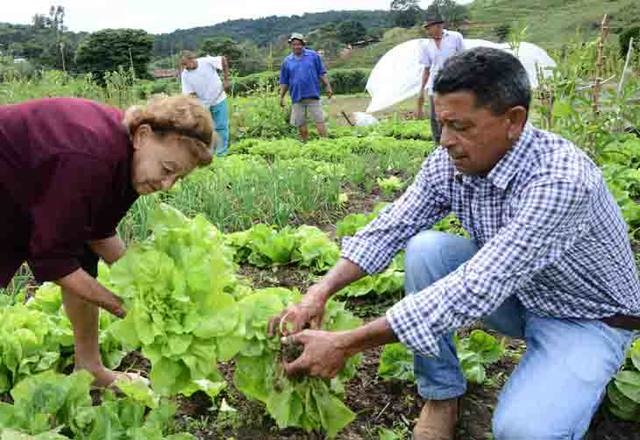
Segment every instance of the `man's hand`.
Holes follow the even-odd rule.
[[[230,81],[227,79],[226,78],[223,82],[223,85],[224,91],[228,93],[230,90]]]
[[[280,107],[284,109],[285,106],[284,97],[280,97],[279,103]]]
[[[334,332],[307,330],[283,338],[283,344],[301,344],[305,347],[298,359],[283,364],[286,373],[292,376],[304,374],[326,378],[334,378],[344,366],[347,359],[355,354],[374,347],[394,342],[398,340],[386,318],[382,317],[360,327],[348,331]]]
[[[333,91],[331,87],[328,87],[326,91],[328,98],[330,98],[334,95]]]
[[[304,346],[304,350],[298,358],[289,363],[285,362],[283,366],[287,375],[291,376],[306,375],[320,377],[329,379],[334,377],[344,368],[346,361],[350,355],[344,343],[344,336],[346,332],[332,332],[313,330],[306,330],[299,333],[283,338],[283,344],[300,344]]]
[[[268,329],[270,337],[276,334],[287,335],[299,332],[308,325],[313,329],[319,329],[321,326],[326,303],[327,293],[319,284],[311,286],[300,302],[287,308],[280,315],[275,317],[270,320]]]

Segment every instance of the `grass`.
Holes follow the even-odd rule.
[[[627,13],[634,13],[637,8],[637,2],[630,0],[533,0],[476,0],[471,5],[470,10],[473,23],[470,27],[467,34],[468,38],[483,38],[496,39],[494,28],[499,25],[512,25],[516,23],[527,26],[525,41],[533,42],[547,49],[557,49],[576,37],[578,31],[585,40],[595,37],[599,30],[600,23],[605,12],[611,19],[612,32],[618,31],[622,21],[631,20]]]

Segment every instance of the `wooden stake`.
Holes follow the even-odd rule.
[[[595,70],[595,82],[593,87],[592,106],[593,111],[596,116],[600,113],[599,103],[600,93],[601,93],[602,77],[604,73],[604,61],[605,57],[604,52],[605,43],[608,33],[607,18],[608,20],[607,14],[605,14],[601,22],[600,29],[600,35],[597,44],[597,54]]]

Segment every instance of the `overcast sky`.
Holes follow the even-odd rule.
[[[2,0],[3,5],[0,14],[0,21],[19,24],[29,24],[33,15],[37,13],[47,14],[51,4],[61,5],[65,7],[65,25],[72,31],[94,31],[106,28],[132,28],[143,29],[152,33],[162,33],[200,26],[207,26],[233,19],[248,18],[256,18],[273,15],[291,15],[332,10],[388,10],[391,0],[297,0],[293,1],[271,0],[81,0]],[[432,0],[419,0],[420,6],[425,9]]]

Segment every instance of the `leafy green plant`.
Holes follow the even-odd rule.
[[[395,258],[387,269],[380,273],[374,275],[366,276],[342,289],[338,294],[342,297],[359,297],[369,295],[380,295],[378,296],[400,294],[404,290],[404,266],[403,257],[401,254]]]
[[[356,232],[364,227],[376,217],[376,214],[372,213],[369,214],[356,213],[350,214],[345,217],[336,224],[336,237],[341,238],[347,236],[353,236]]]
[[[13,429],[31,435],[54,432],[58,433],[63,427],[71,428],[74,421],[75,416],[81,408],[91,408],[91,399],[89,393],[90,385],[93,379],[89,373],[82,372],[67,376],[48,371],[25,379],[14,387],[11,392],[13,404],[0,402],[0,427]]]
[[[245,315],[246,337],[250,342],[236,359],[236,367],[234,377],[234,384],[245,396],[265,403],[267,411],[275,420],[279,427],[296,426],[308,431],[323,429],[329,437],[335,436],[340,430],[354,419],[355,415],[340,399],[344,392],[343,381],[353,376],[360,357],[351,358],[345,368],[336,379],[329,381],[317,378],[290,379],[284,373],[281,363],[286,351],[280,344],[278,338],[266,338],[266,332],[268,320],[289,304],[299,301],[300,294],[283,288],[262,289],[240,300],[239,304],[242,310],[249,311]],[[324,324],[325,330],[345,330],[359,325],[361,321],[344,309],[344,305],[330,300],[327,306]]]
[[[200,215],[190,220],[178,211],[163,204],[154,215],[152,236],[146,241],[131,247],[125,256],[111,268],[108,284],[123,297],[128,314],[124,319],[114,322],[109,330],[130,349],[142,348],[142,352],[151,362],[150,378],[154,389],[162,395],[189,394],[201,389],[214,398],[226,385],[216,367],[218,361],[229,360],[243,348],[244,340],[236,334],[241,324],[240,310],[232,294],[236,283],[231,253],[224,245],[222,235]]]
[[[607,407],[614,415],[624,420],[633,421],[640,421],[640,338],[634,342],[628,353],[624,367],[614,378],[607,388]]]
[[[16,304],[11,306],[0,308],[0,392],[8,391],[21,380],[39,372],[56,369],[61,361],[61,346],[69,344],[70,336],[69,327],[58,326],[58,321],[42,311],[32,309],[22,304]]]
[[[394,343],[385,346],[381,354],[378,369],[378,375],[385,380],[413,381],[415,379],[414,370],[413,353],[400,343]]]
[[[486,379],[486,366],[499,360],[504,356],[504,342],[500,342],[493,336],[481,330],[476,329],[472,331],[468,337],[461,338],[455,337],[455,343],[460,364],[463,372],[468,381],[475,383],[482,384]]]
[[[395,192],[400,190],[404,187],[404,183],[396,176],[391,176],[387,178],[378,178],[377,183],[381,190],[383,195],[386,197],[392,196]]]
[[[226,235],[226,241],[235,251],[235,260],[240,263],[248,263],[258,267],[266,267],[296,263],[303,267],[307,267],[318,273],[324,272],[333,266],[339,258],[339,248],[325,233],[316,227],[303,225],[295,230],[289,227],[278,230],[263,224],[258,224],[247,230],[233,233]]]
[[[361,229],[373,220],[388,204],[383,202],[384,203],[378,203],[372,213],[356,213],[347,215],[341,220],[336,223],[336,235],[338,239],[346,236],[353,236]]]
[[[117,398],[113,391],[106,391],[100,404],[94,406],[89,392],[93,378],[88,372],[82,371],[67,375],[47,371],[30,377],[19,383],[11,392],[13,403],[0,402],[0,430],[3,438],[17,439],[24,438],[33,438],[45,440],[74,438],[81,440],[99,440],[103,439],[124,440],[130,439],[169,440],[186,440],[195,438],[185,433],[165,436],[173,424],[172,419],[176,409],[175,405],[155,395],[142,381],[124,381],[117,384],[122,396]]]

